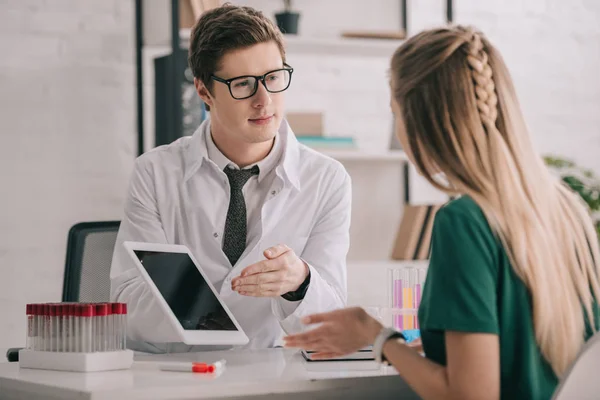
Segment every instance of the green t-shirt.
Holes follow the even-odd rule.
[[[550,366],[542,356],[535,339],[530,295],[526,287],[513,270],[502,244],[493,233],[480,207],[470,197],[464,196],[447,204],[436,214],[432,236],[432,246],[430,262],[419,311],[419,317],[423,346],[426,357],[442,365],[446,365],[446,355],[444,331],[491,333],[499,336],[500,345],[501,399],[521,399],[534,400],[551,398],[558,381]],[[596,328],[600,319],[597,303],[594,308]],[[589,328],[585,340],[593,333]]]

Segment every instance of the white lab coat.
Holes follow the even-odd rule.
[[[208,157],[205,137],[210,131],[210,121],[206,120],[192,136],[182,138],[169,145],[156,148],[140,156],[136,161],[125,206],[125,212],[117,238],[111,271],[111,300],[128,303],[128,337],[134,349],[151,352],[191,350],[183,346],[167,349],[165,343],[174,341],[174,333],[122,246],[123,241],[134,241],[187,245],[251,341],[246,347],[263,348],[280,344],[284,333],[298,332],[305,329],[300,320],[303,316],[344,307],[347,299],[347,281],[346,258],[349,247],[349,233],[351,209],[351,179],[340,163],[298,143],[287,122],[283,121],[278,134],[284,148],[283,155],[275,169],[276,174],[269,195],[262,208],[259,231],[233,269],[222,250],[222,236],[229,197],[229,187],[224,174]],[[264,259],[263,250],[281,243],[286,244],[310,266],[311,280],[304,299],[292,307],[282,298],[259,298],[243,296],[231,290],[231,279],[239,275],[245,267]]]

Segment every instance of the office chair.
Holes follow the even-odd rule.
[[[62,296],[62,302],[110,302],[110,269],[113,252],[119,227],[121,221],[100,221],[98,222],[85,222],[76,224],[69,230],[68,237]],[[18,361],[18,354],[19,348],[12,348],[7,351],[7,361]]]
[[[552,398],[554,400],[569,400],[573,399],[584,400],[594,400],[599,398],[600,394],[600,382],[597,371],[600,367],[600,332],[596,332],[592,338],[587,341],[576,359],[566,372],[560,382]]]

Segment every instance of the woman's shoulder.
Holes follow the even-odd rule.
[[[466,195],[464,195],[451,200],[447,203],[438,211],[438,215],[445,216],[451,218],[458,218],[472,222],[484,222],[487,226],[487,221],[480,206],[470,197]]]
[[[464,195],[448,202],[438,211],[435,217],[434,229],[452,235],[461,242],[470,243],[476,241],[481,244],[481,240],[491,248],[495,248],[500,244],[480,206],[469,196]]]

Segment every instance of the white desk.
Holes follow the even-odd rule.
[[[239,399],[244,398],[258,399],[267,397],[271,399],[376,399],[392,398],[399,399],[414,399],[418,398],[391,367],[380,367],[371,362],[347,362],[307,363],[298,352],[285,349],[226,351],[164,355],[137,355],[132,370],[89,373],[64,372],[26,369],[20,369],[17,363],[0,363],[0,399],[113,399],[199,399],[216,398]],[[213,362],[222,358],[226,359],[227,367],[221,376],[213,379],[205,375],[182,372],[167,372],[158,370],[156,361],[200,361]]]

